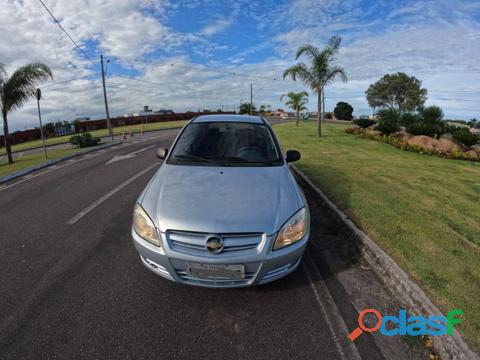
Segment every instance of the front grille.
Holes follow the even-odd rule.
[[[209,234],[207,233],[188,232],[180,231],[167,231],[166,235],[169,246],[172,250],[186,254],[197,255],[211,254],[205,247],[205,242]],[[265,234],[259,233],[231,233],[227,234],[218,234],[224,241],[224,246],[222,251],[219,255],[232,252],[251,251],[258,248],[265,241]]]
[[[184,270],[176,269],[176,272],[178,276],[183,282],[194,285],[201,285],[219,287],[226,287],[246,285],[250,284],[254,280],[256,272],[246,272],[244,278],[235,280],[229,279],[214,278],[208,279],[201,279],[193,277]]]

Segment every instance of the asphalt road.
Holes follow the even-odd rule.
[[[0,359],[128,359],[212,358],[267,359],[301,358],[342,359],[380,359],[381,354],[367,334],[354,345],[345,339],[348,332],[345,323],[352,324],[356,314],[340,289],[324,281],[325,267],[316,257],[314,248],[308,249],[302,265],[296,272],[281,280],[261,287],[231,290],[216,290],[179,285],[160,278],[143,267],[130,239],[131,216],[135,200],[161,163],[155,156],[155,148],[170,145],[178,130],[168,130],[130,138],[127,143],[65,162],[0,186]],[[316,230],[311,242],[320,242],[325,217],[314,208],[313,226]],[[107,164],[113,157],[132,153],[130,157]],[[72,224],[68,222],[73,218],[78,220]]]

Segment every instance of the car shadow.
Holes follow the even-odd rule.
[[[323,277],[331,277],[348,269],[358,264],[360,257],[360,249],[356,240],[352,237],[350,232],[337,218],[319,197],[317,193],[313,191],[301,179],[297,177],[297,181],[303,189],[309,205],[311,220],[310,240],[306,252],[306,256],[310,256]],[[309,282],[303,271],[302,263],[295,272],[284,278],[276,281],[253,289],[256,291],[275,291],[306,286]],[[349,189],[349,181],[348,177],[337,173],[334,177],[341,180],[345,189]],[[342,198],[343,202],[347,204],[350,202],[348,191]],[[297,276],[298,272],[302,276]]]

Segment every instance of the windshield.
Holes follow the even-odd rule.
[[[266,125],[262,124],[235,122],[201,122],[188,125],[181,134],[169,158],[169,163],[180,164],[210,165],[233,166],[268,166],[284,164],[270,130]]]

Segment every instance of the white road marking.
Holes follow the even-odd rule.
[[[142,171],[138,173],[124,182],[117,186],[106,194],[101,197],[80,212],[76,215],[66,222],[66,224],[71,225],[75,224],[79,220],[84,216],[93,210],[98,206],[129,184],[159,164],[157,163],[151,165]]]
[[[156,146],[155,145],[151,145],[146,147],[145,147],[131,153],[123,155],[118,155],[114,157],[104,164],[106,165],[122,160],[134,157],[139,153],[152,148]]]
[[[361,360],[361,357],[355,345],[346,339],[349,332],[329,291],[319,271],[309,254],[304,254],[304,260],[302,264],[307,277],[317,302],[326,321],[329,331],[337,349],[338,353],[343,360],[350,359]],[[314,283],[305,263],[308,257],[308,262],[309,262],[314,269],[317,276],[321,281]],[[318,287],[322,293],[327,301],[322,301]],[[346,349],[349,354],[346,356],[344,349]],[[343,337],[344,341],[340,342],[339,339]],[[335,322],[335,327],[337,330],[336,332],[334,328],[333,322]],[[331,320],[335,316],[334,321]]]
[[[38,173],[34,173],[31,177],[20,180],[8,185],[4,185],[0,186],[0,192],[6,190],[29,180],[30,180],[54,170],[63,168],[74,163],[77,163],[84,160],[98,156],[104,154],[96,152],[96,154],[87,158],[81,156],[65,161],[63,165],[59,165],[57,168],[53,168],[47,167],[47,170]],[[120,148],[127,147],[135,144],[131,143],[124,142],[120,144],[113,146],[104,151],[106,153],[111,152],[119,149]],[[164,137],[165,133],[160,135],[151,137],[147,140],[153,140]]]

